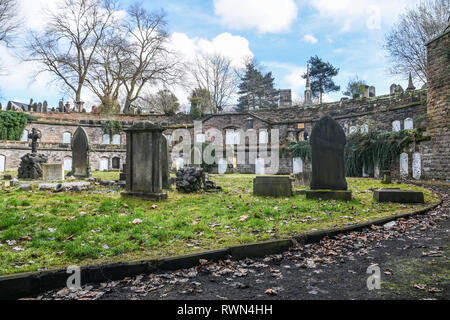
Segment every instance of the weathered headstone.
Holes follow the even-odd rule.
[[[167,138],[163,135],[162,134],[161,141],[161,155],[162,175],[162,181],[163,189],[167,190],[171,188],[169,180],[170,179],[169,164],[169,149],[168,142]]]
[[[402,153],[400,156],[400,175],[401,179],[407,179],[409,174],[409,169],[408,171],[409,163],[408,154],[406,153]]]
[[[290,177],[268,176],[264,176],[260,177],[256,177],[254,180],[253,191],[254,195],[262,196],[275,197],[288,197],[292,196],[292,181]]]
[[[422,171],[421,154],[417,152],[413,154],[412,172],[413,178],[416,180],[420,180],[422,176]]]
[[[127,175],[126,192],[122,193],[123,196],[130,196],[159,201],[167,198],[167,193],[163,193],[163,171],[161,152],[162,148],[163,128],[157,125],[147,122],[143,122],[137,124],[126,130],[127,136]]]
[[[77,178],[86,178],[90,177],[90,168],[89,149],[90,147],[89,142],[89,138],[85,130],[80,125],[77,129],[73,136],[71,144],[72,150],[72,170],[71,175]]]
[[[351,200],[351,191],[347,191],[348,187],[345,174],[344,150],[346,143],[346,137],[343,128],[333,119],[329,116],[325,116],[316,124],[312,132],[310,142],[312,149],[312,172],[311,191],[306,193],[308,198],[324,198],[323,193],[331,191],[329,197],[333,197],[334,193],[338,199]],[[339,195],[335,191],[346,191],[344,192],[339,192]]]
[[[42,172],[43,180],[46,181],[59,181],[64,180],[64,168],[62,164],[42,164]]]

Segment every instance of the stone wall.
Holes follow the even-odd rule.
[[[431,138],[431,151],[426,160],[430,164],[430,169],[427,174],[429,178],[446,179],[450,179],[450,117],[449,113],[450,93],[450,28],[444,33],[431,41],[427,44],[428,56],[428,120],[427,133]]]

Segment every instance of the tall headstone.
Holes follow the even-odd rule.
[[[312,170],[311,191],[307,194],[307,198],[337,199],[346,200],[351,200],[351,192],[347,191],[348,187],[345,174],[344,150],[346,143],[346,136],[342,127],[333,119],[329,116],[324,116],[315,126],[311,135],[310,142],[312,149]]]
[[[83,129],[80,125],[75,132],[73,136],[71,145],[72,147],[72,170],[71,175],[77,178],[86,178],[90,177],[90,169],[89,150],[90,146],[89,142],[89,138],[84,128]]]
[[[138,123],[126,130],[127,136],[127,171],[126,192],[122,193],[123,196],[129,196],[159,201],[167,198],[167,193],[163,193],[163,158],[161,154],[163,142],[163,137],[162,133],[164,129],[158,125],[147,122]]]
[[[163,135],[162,134],[161,141],[161,156],[162,176],[162,181],[163,189],[166,190],[170,189],[170,184],[169,179],[170,181],[169,162],[169,151],[168,142],[167,138]]]

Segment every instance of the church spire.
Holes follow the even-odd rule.
[[[312,93],[310,80],[309,65],[307,65],[307,68],[306,83],[304,97],[304,105],[307,106],[312,105]]]
[[[412,79],[412,75],[410,71],[409,76],[409,81],[408,88],[405,90],[410,91],[414,91],[416,89],[414,85]]]

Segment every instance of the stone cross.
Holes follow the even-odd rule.
[[[31,143],[32,153],[35,154],[37,153],[38,141],[41,137],[41,135],[37,130],[36,128],[33,128],[31,133],[28,135],[28,139],[31,139]]]

